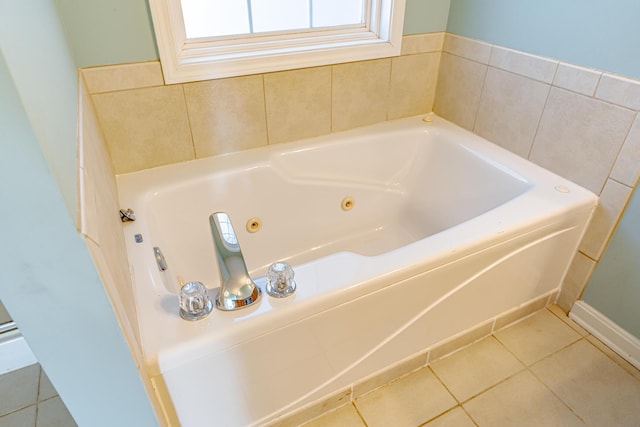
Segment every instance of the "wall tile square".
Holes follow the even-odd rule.
[[[633,125],[626,139],[612,171],[610,177],[630,187],[635,187],[640,177],[640,115],[637,115]]]
[[[434,110],[440,116],[470,130],[473,129],[483,86],[488,67],[479,63],[449,54],[443,52],[439,73]]]
[[[566,312],[570,311],[575,301],[580,298],[589,278],[596,266],[596,262],[580,252],[578,252],[574,258],[564,279],[561,291],[558,297],[557,304]]]
[[[602,72],[600,71],[565,63],[560,63],[553,81],[553,85],[588,96],[593,96],[601,76],[602,76]]]
[[[261,75],[214,80],[185,84],[184,89],[195,150],[196,157],[199,158],[246,149],[267,145],[266,115],[264,101],[263,80]]]
[[[108,145],[116,174],[120,174],[182,161],[190,160],[195,158],[183,90],[182,86],[166,86],[162,87],[148,88],[99,94],[93,96],[94,103],[106,141]]]
[[[35,364],[0,375],[0,396],[3,396],[0,400],[0,416],[34,404],[37,400],[40,367],[38,364]]]
[[[624,185],[612,180],[608,180],[601,194],[598,205],[595,211],[586,233],[581,242],[579,248],[583,253],[596,260],[600,259],[605,249],[617,223],[619,218],[631,195],[632,189]]]
[[[165,85],[159,60],[147,62],[124,64],[87,68],[80,69],[82,74],[86,80],[89,93],[94,94],[99,93]]]
[[[382,59],[380,60],[366,61],[337,65],[332,67],[332,131],[339,131],[380,122],[386,120],[387,108],[387,101],[389,89],[391,70],[391,59]]]
[[[558,88],[552,88],[530,156],[530,160],[598,194],[602,189],[634,118],[634,113],[629,110]]]
[[[495,68],[489,67],[481,97],[474,130],[479,135],[525,158],[528,157],[533,141],[545,104],[550,89],[550,85]]]
[[[492,66],[516,73],[524,76],[550,84],[554,78],[558,64],[558,61],[527,53],[496,46],[493,47],[489,64]]]
[[[387,119],[391,120],[432,112],[440,62],[440,53],[426,53],[396,57],[392,60]]]
[[[269,140],[269,144],[293,141],[299,139],[327,134],[331,131],[331,67],[327,66],[274,73],[264,75],[265,95]]]
[[[408,35],[404,35],[402,40],[401,55],[405,55],[432,52],[440,52],[444,43],[445,33],[443,32],[436,33]]]
[[[640,110],[640,81],[620,76],[604,73],[601,79],[596,92],[596,97],[603,100],[628,108],[635,110]]]
[[[492,45],[482,42],[453,34],[447,33],[444,40],[443,50],[448,53],[484,64],[488,64],[491,56]]]

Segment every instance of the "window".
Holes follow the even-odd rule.
[[[175,83],[250,74],[399,55],[404,15],[404,0],[150,0],[151,8],[159,51],[166,83]]]

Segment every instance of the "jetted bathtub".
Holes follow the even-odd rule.
[[[189,427],[260,425],[347,387],[370,375],[527,302],[557,292],[598,199],[592,193],[434,115],[392,121],[342,133],[161,167],[118,176],[121,205],[134,210],[138,219],[123,226],[131,269],[145,362],[171,424]],[[178,293],[181,281],[201,281],[214,298],[219,276],[208,217],[219,210],[229,214],[251,275],[264,291],[264,275],[271,262],[286,261],[294,267],[297,290],[292,296],[279,299],[264,295],[258,304],[232,312],[214,310],[208,318],[190,323],[178,316]],[[157,246],[165,257],[168,268],[160,272],[154,251]]]

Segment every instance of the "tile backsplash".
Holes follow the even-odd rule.
[[[157,166],[330,133],[387,120],[427,113],[431,111],[599,194],[601,198],[593,220],[568,275],[558,302],[566,311],[580,294],[604,249],[640,175],[640,81],[446,33],[404,36],[402,53],[400,57],[165,86],[158,61],[81,69],[116,175]]]

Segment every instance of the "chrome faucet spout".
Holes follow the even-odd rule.
[[[243,308],[258,301],[262,292],[249,276],[244,258],[229,216],[223,212],[216,212],[209,218],[220,275],[220,289],[216,297],[216,307],[221,310],[229,311]]]

